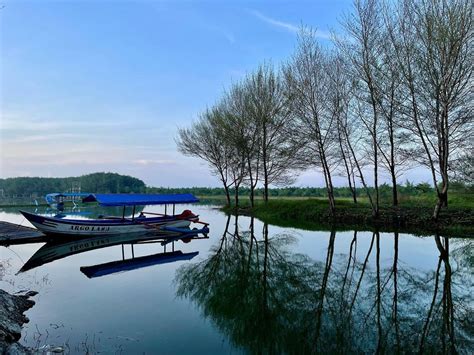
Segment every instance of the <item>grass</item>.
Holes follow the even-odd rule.
[[[474,237],[474,199],[470,196],[453,195],[448,202],[448,208],[442,210],[437,222],[433,221],[432,214],[436,200],[433,196],[424,197],[407,197],[401,198],[399,207],[392,207],[388,201],[382,201],[379,218],[375,219],[372,216],[370,205],[366,199],[360,199],[359,203],[355,204],[349,199],[337,199],[335,216],[330,215],[327,201],[321,198],[293,199],[282,199],[278,198],[272,199],[266,204],[259,200],[252,209],[246,200],[238,209],[232,208],[222,208],[229,213],[236,213],[254,216],[266,222],[277,225],[289,227],[294,227],[312,230],[325,230],[334,228],[340,230],[371,230],[408,232],[421,235],[438,233],[451,236]]]

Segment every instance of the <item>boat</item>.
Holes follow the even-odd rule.
[[[83,198],[82,202],[97,202],[103,207],[119,206],[123,207],[122,216],[103,216],[97,219],[74,219],[50,217],[19,210],[28,221],[39,230],[47,235],[80,237],[114,235],[134,233],[144,233],[162,231],[180,232],[181,228],[188,228],[191,223],[200,223],[204,225],[202,232],[208,232],[208,224],[199,220],[199,216],[186,209],[181,214],[175,214],[175,205],[180,204],[200,202],[193,194],[172,194],[168,195],[154,194],[91,194]],[[135,216],[136,207],[144,205],[165,205],[165,214],[145,212],[140,212],[139,216]],[[128,205],[134,208],[131,217],[125,217],[125,209]],[[173,207],[173,215],[166,214],[166,207],[170,203]]]

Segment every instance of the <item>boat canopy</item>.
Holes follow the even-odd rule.
[[[91,194],[81,200],[84,202],[97,202],[102,206],[127,206],[150,205],[177,204],[200,202],[198,198],[191,194]]]
[[[60,198],[69,197],[85,197],[90,195],[90,193],[50,193],[46,195],[45,194],[45,199],[47,202],[49,204],[58,202],[59,197]]]

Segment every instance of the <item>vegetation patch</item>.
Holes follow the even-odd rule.
[[[365,201],[354,204],[345,200],[336,200],[335,214],[331,216],[327,201],[320,199],[293,200],[289,199],[270,199],[267,204],[258,201],[252,209],[249,204],[243,204],[237,208],[233,207],[222,207],[223,211],[234,214],[252,215],[264,221],[275,225],[313,230],[371,230],[408,232],[419,235],[438,234],[460,237],[474,237],[474,217],[468,203],[465,207],[458,200],[447,208],[443,210],[439,218],[435,223],[432,218],[432,205],[429,199],[413,199],[406,201],[399,206],[395,207],[387,205],[381,205],[380,216],[376,219],[372,217],[370,204]]]

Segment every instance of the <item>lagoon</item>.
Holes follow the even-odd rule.
[[[0,288],[10,292],[28,289],[40,292],[35,298],[36,304],[26,314],[31,321],[23,327],[21,344],[37,349],[45,345],[62,346],[70,353],[147,353],[151,354],[268,353],[391,352],[473,352],[474,284],[473,239],[391,233],[344,231],[311,231],[273,226],[249,217],[224,215],[216,206],[195,205],[183,206],[200,214],[202,220],[211,223],[209,238],[175,243],[175,249],[186,253],[199,252],[193,259],[151,266],[89,279],[80,268],[122,259],[122,245],[118,244],[73,255],[18,273],[21,268],[43,244],[26,244],[0,248]],[[159,244],[134,245],[133,254],[137,257],[164,252],[164,247]],[[14,208],[0,211],[0,219],[29,225]],[[131,245],[124,245],[125,258],[131,258]],[[161,212],[159,207],[150,206],[145,210]]]

